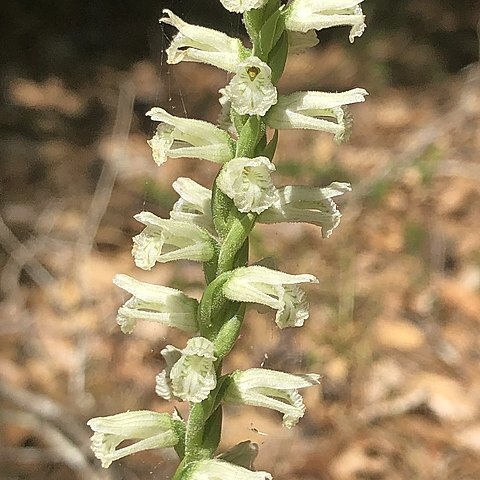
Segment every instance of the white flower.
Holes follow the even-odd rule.
[[[327,239],[340,222],[341,214],[332,198],[341,195],[346,192],[351,191],[351,186],[347,183],[333,182],[327,187],[322,188],[318,187],[300,186],[287,186],[277,189],[277,199],[273,205],[258,217],[258,222],[263,223],[300,222],[311,223],[322,227],[322,236]]]
[[[262,7],[266,4],[268,0],[220,0],[225,9],[230,10],[228,11],[239,13],[243,13],[252,9],[257,9]]]
[[[199,226],[214,234],[213,221],[211,211],[211,191],[193,180],[185,177],[180,177],[171,185],[180,196],[179,200],[174,204],[170,214],[170,218],[177,221],[188,222]]]
[[[214,362],[216,358],[214,355],[214,344],[207,339],[202,337],[195,337],[187,341],[187,346],[182,351],[170,345],[161,351],[162,356],[164,357],[167,364],[167,368],[156,376],[156,393],[163,398],[167,400],[177,397],[182,400],[198,403],[205,399],[216,386],[216,375]]]
[[[175,421],[168,414],[149,411],[131,411],[110,416],[93,418],[86,423],[95,432],[91,438],[94,455],[102,462],[102,467],[108,468],[112,462],[131,454],[150,449],[165,447],[171,447],[177,444],[179,440],[174,428]],[[116,449],[124,440],[140,440],[122,448]]]
[[[217,178],[217,184],[221,191],[231,198],[239,211],[245,213],[250,212],[261,213],[272,205],[277,200],[276,191],[271,179],[271,172],[275,171],[275,167],[267,157],[259,156],[261,157],[249,158],[241,157],[232,159],[223,166]]]
[[[283,425],[288,428],[294,427],[305,413],[305,407],[302,398],[297,389],[318,385],[319,375],[313,374],[295,375],[287,373],[260,368],[253,368],[245,371],[236,371],[231,376],[231,382],[228,386],[224,396],[225,402],[237,403],[268,408],[279,411],[283,414]]]
[[[350,42],[353,42],[355,38],[361,36],[366,27],[364,22],[365,17],[359,4],[364,0],[293,0],[289,6],[286,14],[285,23],[287,30],[306,32],[313,29],[318,30],[336,26],[347,25],[351,26],[349,37]]]
[[[249,55],[239,39],[232,38],[221,32],[211,29],[199,26],[189,24],[175,15],[169,9],[164,9],[163,12],[166,16],[160,19],[160,22],[171,25],[178,29],[179,33],[173,38],[171,44],[167,50],[167,62],[170,64],[176,64],[182,61],[204,63],[212,65],[230,72],[235,72],[238,65],[244,57]]]
[[[138,320],[144,320],[156,322],[188,332],[194,333],[198,330],[196,317],[198,305],[196,300],[187,296],[182,292],[172,288],[141,282],[127,275],[119,274],[112,279],[114,284],[130,293],[132,297],[118,310],[117,321],[123,333],[132,333]]]
[[[302,53],[309,48],[315,47],[319,42],[319,40],[314,30],[310,30],[304,33],[287,30],[288,38],[288,54],[297,54]]]
[[[277,326],[281,328],[302,326],[309,315],[305,293],[296,285],[300,283],[319,283],[313,275],[306,274],[298,275],[292,275],[260,266],[239,267],[235,270],[225,284],[223,288],[224,295],[231,300],[241,302],[249,302],[262,304],[277,310],[275,319]]]
[[[212,124],[204,121],[173,116],[160,107],[155,107],[145,114],[151,117],[153,121],[163,122],[158,126],[154,136],[148,143],[152,149],[153,158],[157,165],[162,165],[168,157],[175,158],[187,157],[204,159],[218,163],[223,163],[234,157],[234,144],[226,132]]]
[[[254,472],[240,466],[216,459],[200,460],[187,475],[185,480],[272,480],[272,476],[268,473],[263,471]]]
[[[230,82],[225,88],[225,95],[230,99],[232,108],[239,114],[258,115],[263,116],[277,101],[277,91],[271,80],[271,68],[254,55],[237,65],[236,73]]]
[[[320,130],[333,133],[336,141],[341,141],[348,137],[350,130],[349,116],[345,114],[344,105],[365,101],[364,96],[369,94],[363,89],[357,88],[341,93],[332,93],[312,91],[296,92],[289,95],[280,97],[277,104],[271,108],[266,117],[267,126],[276,129],[309,129]]]
[[[138,235],[133,238],[134,245],[132,251],[136,265],[145,270],[150,270],[156,262],[163,263],[183,259],[204,262],[209,261],[214,254],[214,241],[207,231],[191,223],[159,218],[152,213],[144,211],[133,217],[147,227]]]

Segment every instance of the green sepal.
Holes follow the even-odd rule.
[[[267,63],[268,63],[272,71],[271,79],[274,85],[278,82],[281,77],[285,67],[286,62],[288,55],[288,36],[286,30],[283,30],[280,38],[273,48],[269,54]]]
[[[271,162],[273,160],[276,149],[278,142],[279,135],[278,134],[278,130],[275,130],[275,132],[272,138],[268,143],[264,149],[263,152],[263,156],[265,156],[270,159]]]
[[[237,145],[235,157],[245,157],[252,158],[254,154],[256,146],[260,140],[266,129],[265,124],[258,116],[250,116],[241,129],[237,143]]]

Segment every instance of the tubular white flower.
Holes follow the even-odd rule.
[[[181,259],[204,262],[209,261],[214,254],[214,240],[207,231],[191,223],[159,218],[152,213],[144,211],[133,217],[147,227],[138,235],[133,238],[134,245],[132,251],[136,265],[145,270],[150,270],[156,262],[163,263]]]
[[[224,89],[226,96],[230,99],[232,108],[239,114],[258,115],[263,116],[277,101],[277,88],[272,84],[271,77],[271,68],[257,57],[251,56],[237,66],[236,73],[228,85]]]
[[[176,64],[182,61],[204,63],[232,72],[236,71],[237,66],[245,56],[248,56],[248,50],[244,48],[239,39],[232,38],[221,32],[211,29],[187,23],[167,9],[162,10],[165,15],[159,22],[174,26],[179,32],[173,39],[167,51],[167,63],[172,64]]]
[[[114,284],[130,293],[132,296],[123,306],[119,308],[116,320],[123,333],[132,333],[138,320],[145,320],[159,323],[191,333],[195,333],[198,329],[196,317],[198,305],[198,301],[187,296],[182,292],[172,288],[141,282],[127,275],[119,274],[112,279]]]
[[[267,126],[276,129],[309,129],[325,131],[334,134],[335,141],[342,141],[348,137],[351,128],[349,115],[345,112],[344,106],[353,103],[363,102],[368,94],[364,89],[358,88],[340,93],[332,93],[312,91],[296,92],[289,95],[280,97],[277,104],[271,108],[266,117]]]
[[[288,38],[288,54],[298,54],[302,53],[309,48],[315,47],[319,42],[319,40],[314,30],[310,30],[304,33],[295,31],[287,30]]]
[[[86,423],[95,432],[91,438],[94,455],[102,462],[102,467],[108,468],[112,462],[131,454],[150,449],[175,446],[179,440],[173,426],[174,422],[168,414],[149,411],[131,411],[110,416],[93,418]],[[118,445],[125,440],[140,440],[132,444],[118,449]]]
[[[260,368],[253,368],[245,371],[236,371],[231,376],[231,381],[224,395],[224,401],[232,403],[240,403],[248,405],[269,408],[283,413],[283,425],[288,428],[294,427],[305,413],[305,406],[302,398],[297,389],[319,385],[319,375],[313,374],[295,375],[287,373]]]
[[[276,191],[271,179],[271,172],[275,171],[275,167],[267,157],[259,156],[261,157],[249,158],[241,157],[232,159],[223,166],[217,178],[217,184],[221,191],[231,198],[239,211],[244,213],[251,212],[260,213],[269,208],[277,199]]]
[[[180,177],[171,185],[180,196],[179,200],[174,204],[170,214],[170,218],[177,221],[188,222],[192,223],[206,229],[211,233],[215,233],[211,211],[211,191],[193,180],[185,177]]]
[[[156,393],[163,398],[167,400],[177,397],[182,400],[191,402],[198,403],[207,398],[209,392],[216,387],[216,375],[214,362],[216,358],[214,355],[214,344],[207,339],[202,337],[195,337],[187,341],[186,349],[180,350],[172,346],[168,346],[160,352],[167,362],[167,368],[156,376]]]
[[[232,12],[241,13],[254,9],[257,9],[262,7],[266,4],[268,0],[220,0],[225,9]]]
[[[218,163],[223,163],[234,157],[234,144],[226,132],[212,124],[201,120],[183,118],[174,116],[159,107],[155,107],[146,113],[154,121],[162,122],[157,128],[156,132],[152,139],[147,142],[151,148],[154,160],[159,166],[166,162],[167,157],[176,158],[187,157],[203,159]]]
[[[186,476],[185,480],[272,480],[272,476],[268,472],[260,471],[254,472],[248,469],[217,459],[209,459],[205,460],[199,461]]]
[[[258,303],[277,310],[275,320],[278,328],[295,327],[302,326],[304,322],[309,316],[308,305],[304,291],[299,288],[297,284],[302,283],[319,283],[315,276],[307,274],[292,275],[274,270],[261,266],[250,266],[235,269],[229,280],[224,285],[223,294],[232,301]]]
[[[289,6],[286,14],[285,23],[287,30],[306,32],[313,29],[318,30],[336,26],[349,25],[352,27],[349,35],[349,40],[353,43],[355,37],[360,37],[363,33],[366,27],[364,20],[366,19],[359,4],[364,0],[293,0]]]
[[[259,216],[257,221],[261,223],[300,222],[310,223],[322,227],[322,234],[323,238],[328,238],[340,222],[341,214],[332,198],[343,194],[352,190],[349,183],[333,182],[329,186],[322,188],[318,187],[300,186],[287,186],[277,189],[277,199],[273,205]]]

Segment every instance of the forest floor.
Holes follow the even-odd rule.
[[[329,135],[304,131],[280,132],[275,184],[326,185],[332,181],[350,181],[354,190],[338,200],[344,218],[331,237],[324,241],[318,228],[308,225],[257,226],[252,238],[251,261],[272,257],[279,269],[292,273],[313,273],[321,284],[307,288],[312,314],[303,329],[277,331],[270,312],[261,314],[250,308],[240,342],[226,362],[226,369],[266,366],[291,372],[319,372],[322,376],[321,388],[305,392],[307,413],[295,430],[283,430],[276,414],[261,409],[228,408],[222,449],[249,438],[261,445],[256,468],[273,472],[275,480],[479,480],[480,474],[480,65],[421,87],[393,88],[382,82],[380,73],[370,73],[335,46],[292,58],[279,88],[284,92],[309,89],[343,90],[361,85],[371,92],[365,104],[353,106],[354,128],[350,142],[337,147]],[[150,282],[172,286],[198,297],[204,288],[200,265],[184,262],[156,266],[150,273],[135,269],[131,255],[131,237],[142,228],[132,217],[143,208],[166,217],[176,197],[170,183],[179,176],[189,176],[209,187],[218,167],[208,162],[170,159],[161,169],[154,165],[146,142],[154,128],[142,114],[152,105],[165,106],[175,113],[215,121],[217,92],[226,82],[226,75],[208,67],[187,64],[163,69],[160,78],[152,64],[143,61],[126,73],[104,68],[88,85],[75,90],[54,77],[39,82],[11,77],[6,94],[9,102],[2,112],[3,140],[0,233],[0,424],[0,479],[169,479],[175,464],[173,452],[153,451],[129,457],[104,472],[89,452],[87,418],[138,409],[170,411],[172,407],[154,394],[154,377],[163,367],[160,351],[166,344],[183,345],[187,337],[157,325],[139,324],[132,335],[123,335],[115,322],[116,309],[126,298],[110,281],[115,273],[125,273]]]

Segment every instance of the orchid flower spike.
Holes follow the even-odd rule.
[[[310,30],[319,30],[336,26],[347,25],[351,26],[349,37],[350,42],[353,43],[355,37],[360,37],[363,33],[366,27],[365,20],[360,4],[364,0],[293,0],[288,7],[286,13],[285,24],[287,29],[293,31],[306,32]]]
[[[173,189],[181,196],[174,205],[170,214],[170,218],[176,221],[187,222],[194,224],[207,230],[214,235],[215,233],[211,211],[211,191],[207,188],[199,184],[190,178],[181,177],[172,183]]]
[[[216,386],[216,375],[214,362],[216,358],[214,355],[214,344],[207,339],[202,337],[195,337],[187,341],[187,346],[182,350],[176,348],[170,345],[161,351],[161,353],[167,363],[167,368],[156,376],[156,393],[164,399],[169,400],[175,397],[187,402],[198,403],[205,399]]]
[[[181,421],[175,420],[167,413],[158,413],[150,411],[131,411],[110,416],[93,418],[86,423],[95,432],[91,438],[94,455],[102,462],[102,467],[108,468],[112,462],[134,453],[151,449],[175,446],[179,440],[175,427],[175,422]],[[116,449],[124,440],[138,440],[138,441],[122,448]]]
[[[273,106],[267,114],[266,121],[268,126],[275,129],[309,129],[325,131],[334,134],[335,140],[341,142],[348,138],[351,128],[349,115],[345,111],[345,105],[365,101],[364,97],[369,94],[363,89],[358,88],[340,93],[332,93],[312,91],[296,92],[289,95],[280,97],[277,104]]]
[[[166,162],[167,157],[176,158],[187,157],[203,159],[218,163],[224,163],[234,157],[234,144],[226,132],[212,124],[201,120],[183,118],[174,116],[159,107],[155,107],[146,113],[154,121],[162,122],[157,128],[156,132],[152,139],[147,142],[152,149],[153,159],[159,166]]]
[[[237,465],[222,460],[214,459],[209,459],[207,460],[201,460],[194,465],[182,479],[187,480],[272,480],[271,474],[263,471],[259,471],[255,472]]]
[[[234,76],[228,85],[224,88],[224,93],[231,102],[231,106],[239,115],[258,115],[263,116],[277,101],[277,90],[271,80],[271,69],[266,63],[261,61],[258,57],[250,56],[242,62],[238,64]]]
[[[294,327],[302,326],[304,322],[309,316],[308,305],[304,291],[298,287],[298,283],[319,283],[313,275],[306,274],[298,275],[292,275],[274,270],[261,266],[238,267],[223,286],[223,294],[230,300],[241,302],[249,302],[262,304],[277,310],[275,321],[279,328]]]
[[[296,425],[305,412],[305,405],[297,389],[318,385],[320,376],[316,374],[295,375],[287,373],[260,368],[254,368],[244,371],[237,371],[231,374],[231,380],[225,393],[224,400],[228,402],[268,408],[279,411],[283,414],[283,426],[290,428]]]
[[[260,213],[269,208],[277,199],[276,191],[271,179],[271,172],[275,171],[275,167],[271,161],[266,157],[260,156],[261,157],[249,158],[240,157],[233,159],[225,164],[221,170],[217,178],[217,184],[221,191],[231,198],[239,211],[244,213],[251,212]]]
[[[215,249],[215,241],[207,231],[193,224],[176,220],[159,218],[152,213],[144,211],[133,217],[147,227],[138,235],[133,238],[134,245],[132,251],[136,265],[145,270],[150,270],[156,262],[163,263],[181,259],[204,262],[208,261],[213,257]]]
[[[123,333],[132,333],[138,320],[144,320],[159,323],[191,333],[198,332],[197,317],[198,301],[187,296],[182,292],[172,288],[141,282],[127,275],[119,274],[112,279],[114,284],[130,293],[132,297],[118,310],[117,321]]]
[[[258,218],[258,222],[267,224],[285,222],[302,222],[314,224],[322,227],[322,234],[323,238],[328,238],[340,222],[341,214],[332,198],[343,194],[352,190],[349,183],[334,182],[324,188],[304,186],[287,186],[277,189],[277,199],[274,204],[262,213]]]
[[[220,0],[225,9],[232,12],[241,13],[254,9],[258,9],[264,6],[269,0]]]
[[[230,72],[235,72],[238,64],[242,61],[242,59],[248,56],[249,52],[238,39],[232,38],[221,32],[211,29],[199,26],[189,24],[174,14],[169,9],[163,9],[164,16],[159,22],[174,26],[179,32],[173,39],[170,46],[166,49],[167,57],[167,63],[172,64],[176,64],[182,61],[190,62],[205,63]]]

